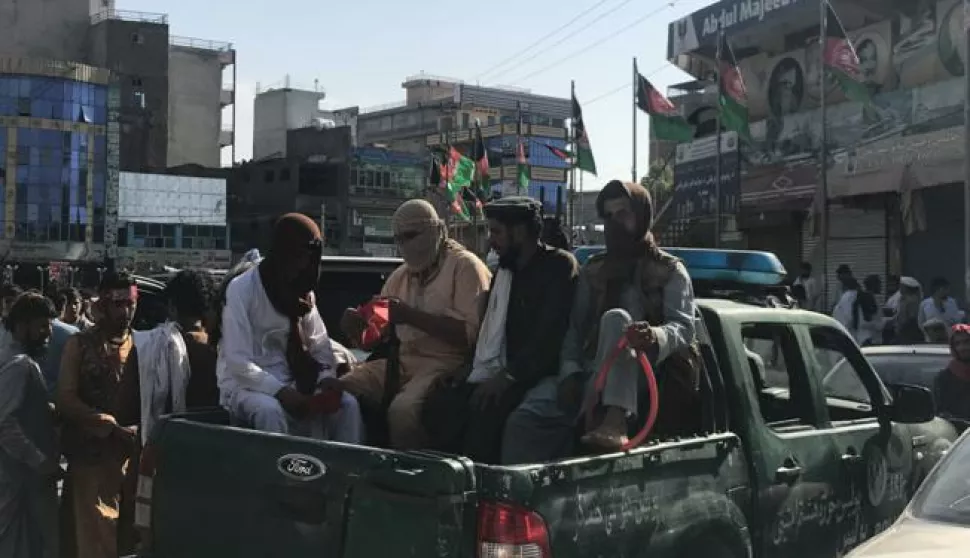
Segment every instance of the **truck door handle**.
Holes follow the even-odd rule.
[[[854,465],[858,464],[862,462],[862,457],[856,448],[849,446],[846,450],[841,457],[842,462],[847,465]]]
[[[783,482],[790,483],[799,478],[802,472],[802,468],[796,463],[794,459],[789,457],[785,459],[781,467],[776,470],[776,479]]]

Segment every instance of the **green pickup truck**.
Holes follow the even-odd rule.
[[[717,558],[838,556],[887,527],[901,513],[919,482],[957,436],[951,424],[935,417],[930,392],[913,386],[884,386],[843,328],[827,316],[783,307],[750,295],[750,289],[717,289],[710,278],[779,283],[784,270],[772,254],[726,251],[718,270],[680,250],[699,292],[714,298],[699,298],[698,331],[705,363],[704,430],[689,438],[655,441],[625,453],[570,458],[559,462],[517,466],[480,465],[460,456],[426,451],[400,452],[263,433],[229,426],[228,415],[218,411],[168,417],[159,424],[142,456],[135,516],[144,539],[140,556],[155,558],[376,558],[391,557],[493,558],[694,557]],[[340,309],[375,294],[395,260],[324,261],[320,299],[334,306],[323,309],[324,319],[334,324]],[[850,363],[863,390],[823,385],[827,370]]]

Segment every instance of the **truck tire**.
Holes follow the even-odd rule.
[[[676,558],[695,558],[699,557],[708,558],[747,558],[744,553],[740,553],[734,548],[722,539],[722,537],[714,533],[708,532],[702,533],[698,536],[691,536],[680,549]]]

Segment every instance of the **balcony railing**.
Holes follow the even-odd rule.
[[[368,107],[363,108],[360,110],[360,114],[364,114],[405,107],[408,103],[405,101],[399,101],[397,102],[387,103],[379,105]]]
[[[91,23],[94,24],[109,20],[115,20],[137,22],[159,24],[168,24],[168,15],[163,13],[143,12],[138,11],[109,9],[98,12],[91,16]]]
[[[170,36],[170,45],[191,48],[221,52],[228,52],[233,50],[233,45],[231,42],[217,41],[190,37],[176,36]]]

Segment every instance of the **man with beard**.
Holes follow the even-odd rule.
[[[221,321],[221,336],[216,367],[222,403],[236,420],[262,431],[330,439],[347,443],[359,443],[362,438],[362,422],[356,398],[340,391],[334,380],[337,365],[327,330],[317,308],[314,290],[318,283],[322,245],[322,235],[317,223],[303,214],[291,213],[282,216],[275,224],[269,255],[229,283]]]
[[[124,540],[129,526],[120,525],[119,518],[123,481],[137,451],[138,413],[140,398],[137,388],[137,370],[130,366],[134,352],[131,324],[136,310],[138,293],[134,279],[127,273],[109,271],[103,277],[98,289],[96,308],[99,319],[95,325],[71,337],[64,347],[57,391],[58,410],[63,420],[62,444],[69,464],[62,503],[65,507],[66,529],[63,544],[76,548],[77,558],[113,558],[129,552],[131,548],[119,548],[119,538]]]
[[[400,344],[399,354],[400,386],[387,410],[390,443],[396,450],[426,448],[430,440],[422,424],[422,409],[431,389],[443,375],[453,374],[466,366],[478,335],[484,298],[492,275],[479,258],[448,237],[446,227],[431,204],[424,200],[414,199],[403,203],[394,213],[392,225],[395,242],[405,262],[389,276],[380,295],[389,300],[390,317]],[[344,388],[377,408],[383,403],[388,359],[376,359],[355,366],[339,380]],[[367,323],[356,309],[347,309],[342,319],[342,327],[350,341],[359,342]]]
[[[56,484],[60,471],[54,419],[48,403],[48,396],[43,376],[35,359],[43,353],[51,334],[51,321],[57,315],[51,302],[40,294],[28,293],[19,297],[11,306],[4,325],[10,334],[0,356],[0,455],[0,556],[7,558],[56,558],[58,554],[58,521]]]
[[[593,389],[590,381],[624,335],[629,339],[631,348],[645,352],[655,369],[661,389],[659,411],[654,431],[659,437],[696,433],[699,429],[699,383],[700,357],[695,331],[696,306],[689,276],[682,262],[658,248],[650,231],[653,219],[653,207],[649,193],[639,184],[610,181],[596,199],[597,212],[605,222],[607,252],[591,257],[581,272],[569,327],[563,345],[559,395],[562,406],[573,413],[579,405],[581,392]],[[596,407],[580,409],[598,419],[598,424],[581,438],[584,444],[600,451],[617,451],[628,441],[628,418],[643,410],[639,408],[641,372],[633,351],[628,350],[621,355],[611,367],[604,391],[595,398],[590,392],[582,401],[596,401]]]
[[[483,211],[488,220],[490,245],[499,257],[498,271],[492,282],[487,306],[479,333],[471,374],[467,379],[471,392],[469,424],[464,437],[464,454],[477,462],[528,463],[545,440],[541,422],[532,416],[528,402],[517,409],[527,393],[538,399],[549,393],[554,397],[562,340],[566,332],[578,269],[575,258],[563,250],[551,247],[539,241],[542,228],[541,206],[538,201],[525,197],[506,197],[486,205]]]

